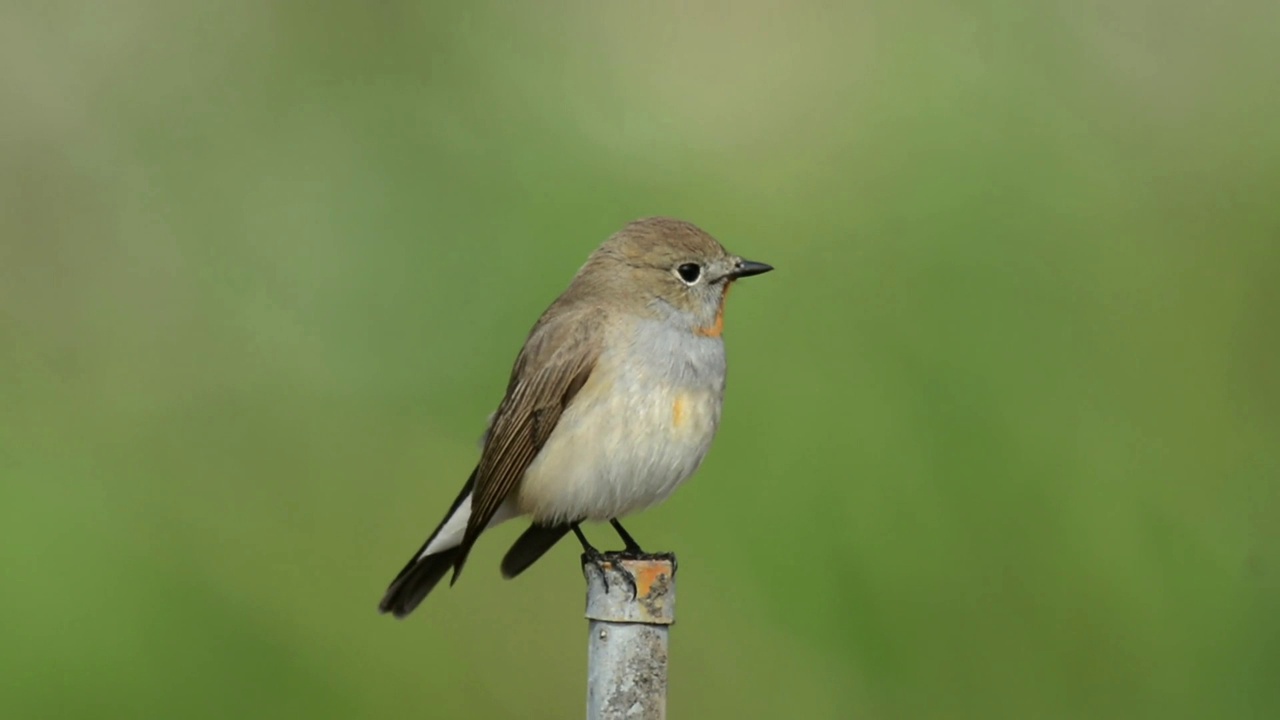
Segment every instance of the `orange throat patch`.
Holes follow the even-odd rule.
[[[697,334],[705,337],[718,338],[722,336],[724,327],[724,315],[727,296],[734,281],[730,280],[725,285],[714,322],[709,326],[696,329]]]

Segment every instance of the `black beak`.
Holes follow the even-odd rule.
[[[763,263],[744,260],[740,260],[736,265],[733,270],[728,273],[728,278],[735,279],[763,274],[772,271],[774,268],[770,265]]]

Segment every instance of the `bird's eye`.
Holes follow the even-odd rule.
[[[703,269],[698,264],[692,263],[686,263],[681,265],[677,269],[677,273],[682,280],[687,284],[691,285],[697,282],[701,275]]]

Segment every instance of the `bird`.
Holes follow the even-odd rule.
[[[512,518],[525,517],[532,521],[501,560],[500,571],[508,579],[518,576],[571,531],[582,546],[584,562],[603,557],[579,527],[584,522],[609,522],[633,558],[645,553],[618,520],[665,500],[701,466],[720,424],[726,377],[724,310],[730,287],[738,280],[772,271],[774,267],[729,253],[715,238],[689,221],[650,216],[627,223],[592,252],[565,289],[536,321],[515,361],[504,394],[481,439],[479,460],[441,522],[389,585],[379,605],[380,612],[405,619],[452,569],[450,585],[456,583],[475,543],[483,532]]]

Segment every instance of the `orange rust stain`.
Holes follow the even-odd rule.
[[[673,406],[673,425],[678,428],[683,425],[685,418],[685,397],[682,395],[676,397]]]
[[[724,315],[727,296],[732,285],[732,280],[725,284],[715,320],[711,326],[696,329],[697,334],[707,337],[717,338],[722,336],[724,327]]]
[[[643,598],[650,595],[654,585],[668,575],[669,565],[661,562],[645,562],[631,568],[636,581],[637,597]]]

